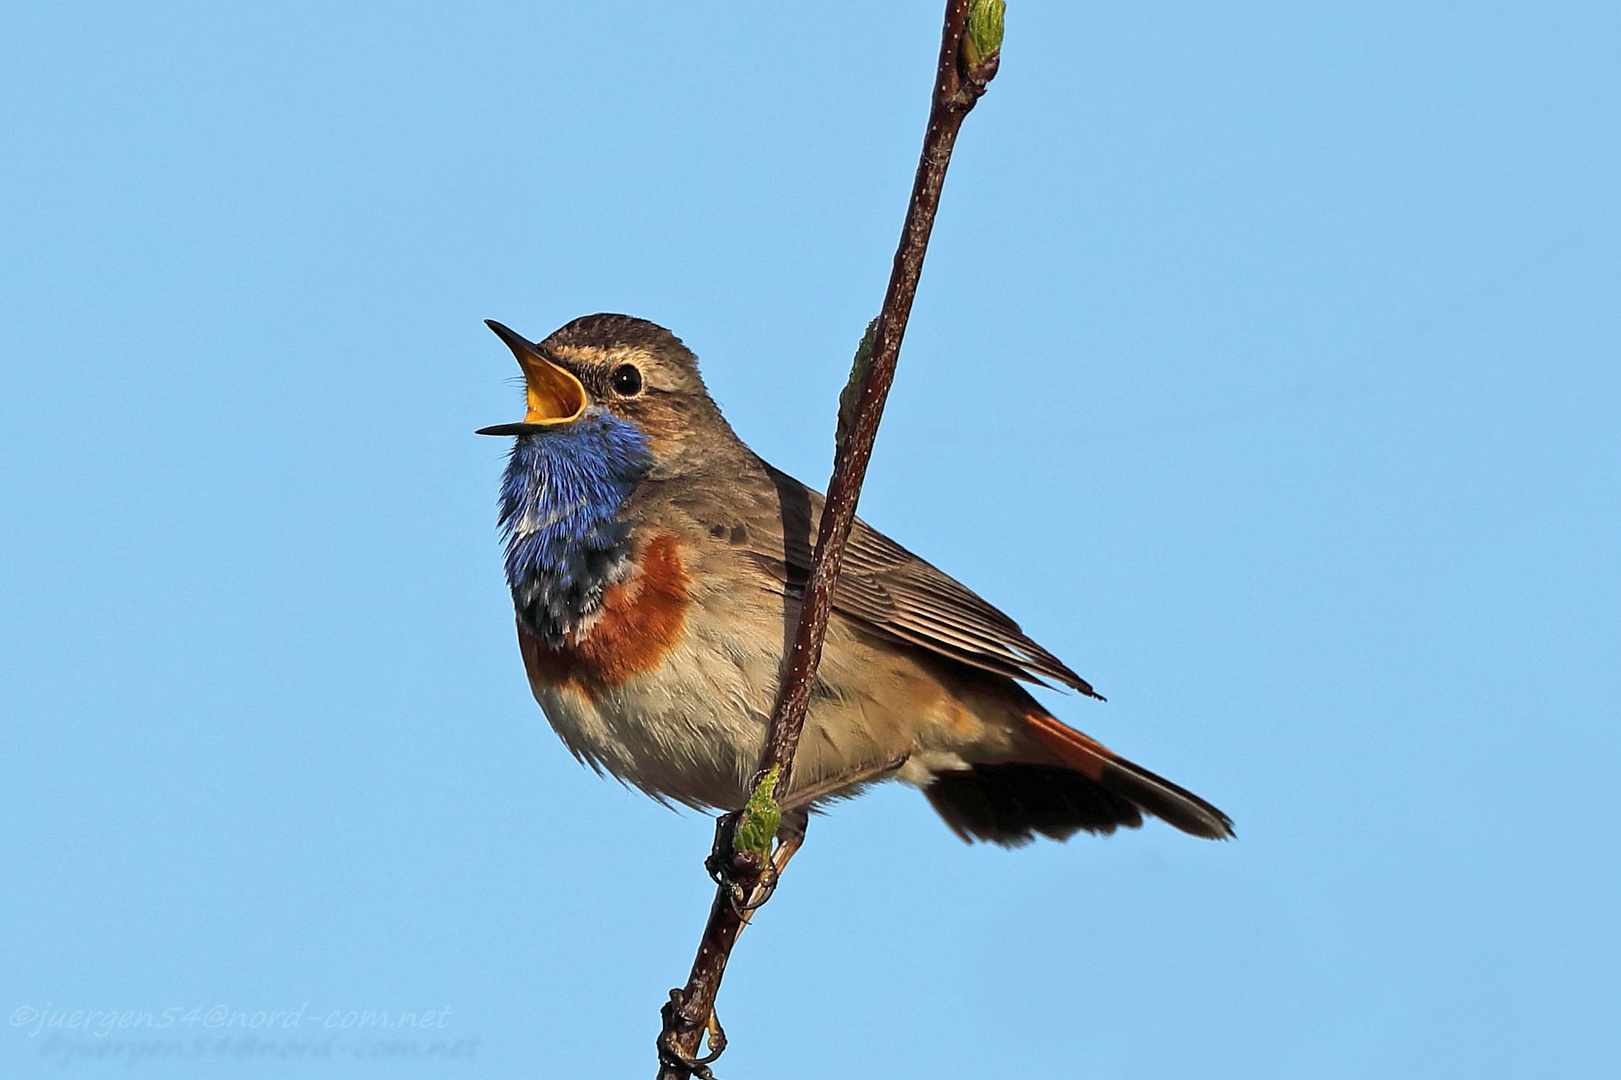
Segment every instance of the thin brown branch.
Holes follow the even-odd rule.
[[[964,40],[972,0],[948,0],[929,119],[912,192],[884,301],[874,332],[871,362],[861,383],[854,416],[838,446],[805,589],[799,622],[769,726],[756,786],[777,768],[776,792],[787,792],[830,612],[834,587],[914,299],[951,154],[961,124],[996,73],[999,51],[983,55]],[[713,1016],[715,999],[730,953],[752,907],[762,903],[771,890],[760,885],[768,863],[755,852],[735,850],[732,842],[735,814],[721,819],[708,867],[720,883],[686,987],[671,992],[659,1041],[660,1080],[708,1079],[708,1067],[726,1043]],[[707,1029],[711,1037],[708,1055],[696,1056]]]

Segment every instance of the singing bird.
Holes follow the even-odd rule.
[[[735,434],[706,390],[694,355],[668,330],[636,317],[600,313],[575,319],[536,344],[494,321],[488,324],[514,352],[526,381],[526,419],[479,432],[515,437],[499,492],[499,521],[520,649],[532,692],[554,729],[577,758],[663,801],[728,810],[742,807],[759,760],[788,644],[796,626],[823,496],[761,460]],[[1060,722],[1018,683],[1051,680],[1097,698],[1091,686],[996,607],[858,519],[847,548],[785,807],[797,813],[890,777],[916,786],[959,837],[1008,845],[1139,826],[1147,813],[1197,837],[1229,838],[1232,822],[1219,809]]]

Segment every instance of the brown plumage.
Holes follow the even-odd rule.
[[[647,456],[609,525],[625,534],[600,562],[600,582],[549,645],[519,603],[524,658],[535,697],[576,756],[656,796],[696,806],[737,807],[758,759],[787,641],[793,631],[822,503],[822,496],[760,460],[736,437],[705,390],[693,356],[668,330],[624,315],[577,318],[536,347],[498,327],[531,374],[531,423],[492,429],[535,440],[576,438],[592,424],[643,439]],[[1096,698],[1089,684],[993,606],[931,565],[858,520],[845,558],[794,777],[797,797],[813,802],[848,795],[871,781],[895,777],[916,785],[959,836],[1007,844],[1139,826],[1145,813],[1203,838],[1231,836],[1231,823],[1220,810],[1056,720],[1015,681],[1053,680]],[[518,570],[508,554],[515,599],[570,576],[550,565]],[[536,397],[538,363],[578,379],[580,402],[566,388]],[[552,470],[593,460],[594,446],[576,456],[548,456]],[[528,538],[526,518],[509,528],[509,549]],[[543,469],[526,481],[544,488],[551,481]]]

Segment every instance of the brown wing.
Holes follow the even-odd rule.
[[[834,596],[834,610],[868,628],[925,648],[956,661],[1015,679],[1043,683],[1043,675],[1093,697],[1100,697],[1086,681],[1026,635],[1013,620],[960,583],[857,519],[847,548]],[[803,588],[824,498],[787,475],[761,462],[775,491],[775,499],[762,494],[742,531],[732,539],[792,592]],[[737,506],[739,492],[733,489],[726,503]]]

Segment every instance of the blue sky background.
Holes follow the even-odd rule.
[[[530,700],[516,652],[492,519],[504,443],[471,432],[519,415],[514,365],[483,317],[538,337],[579,313],[619,309],[669,325],[692,346],[735,428],[771,461],[820,486],[829,471],[834,402],[856,339],[880,300],[925,118],[940,5],[936,4],[9,5],[0,16],[0,703],[6,751],[0,758],[0,1072],[17,1076],[473,1077],[650,1075],[658,1004],[684,976],[708,900],[706,818],[670,812],[575,765]],[[721,1002],[733,1043],[721,1076],[1612,1077],[1620,1073],[1621,541],[1621,9],[1612,3],[1096,4],[1011,0],[1003,70],[962,137],[862,509],[867,519],[978,589],[1099,687],[1108,705],[1054,696],[1060,715],[1226,808],[1241,839],[1208,845],[1163,828],[1010,852],[958,843],[910,789],[880,790],[818,822],[778,897],[741,942]],[[170,1010],[203,1018],[161,1029],[34,1031],[33,1012]],[[329,1015],[444,1009],[431,1032],[324,1030]],[[210,1009],[306,1012],[297,1031],[208,1027]]]

